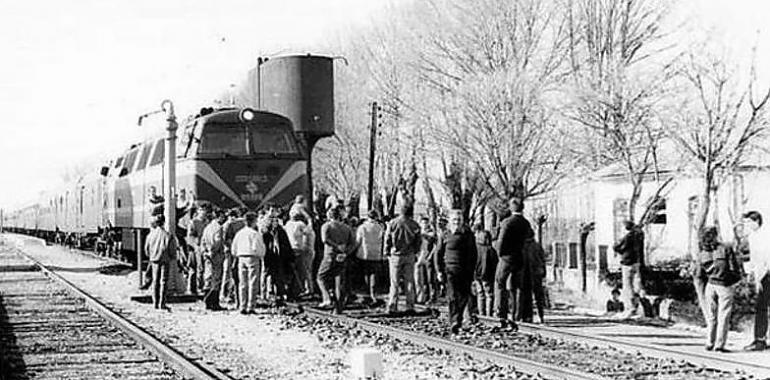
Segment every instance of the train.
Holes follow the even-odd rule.
[[[178,132],[176,151],[176,182],[177,196],[180,201],[193,199],[223,208],[240,207],[254,210],[268,203],[288,204],[297,194],[312,194],[311,167],[311,153],[316,140],[333,135],[333,67],[331,58],[322,56],[296,55],[259,60],[256,68],[250,71],[238,94],[229,94],[232,106],[217,108],[205,107],[197,114],[188,118]],[[98,239],[106,231],[114,231],[124,252],[129,258],[148,231],[153,205],[151,200],[161,195],[164,186],[165,133],[131,145],[104,165],[59,188],[43,192],[37,201],[20,209],[3,211],[2,230],[33,235],[51,241],[63,235],[69,237],[74,245],[86,248],[95,247]]]

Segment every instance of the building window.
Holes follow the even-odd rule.
[[[606,272],[608,269],[608,256],[607,258],[608,246],[606,245],[599,245],[599,268],[600,272]]]
[[[570,269],[574,269],[578,267],[578,244],[576,243],[569,243],[569,267]]]
[[[564,244],[562,243],[554,243],[554,247],[555,253],[554,258],[556,267],[563,267],[565,266],[566,252],[566,248]]]

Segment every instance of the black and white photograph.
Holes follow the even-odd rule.
[[[770,380],[770,226],[770,140],[770,0],[268,0],[9,0],[0,2],[0,332],[0,380],[146,379],[245,380],[307,379],[332,380]]]

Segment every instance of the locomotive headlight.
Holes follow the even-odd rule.
[[[239,117],[241,121],[246,122],[254,120],[255,116],[255,111],[251,109],[247,108],[244,109],[239,112]]]

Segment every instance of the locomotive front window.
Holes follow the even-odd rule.
[[[297,149],[294,143],[292,135],[285,130],[277,129],[260,129],[256,130],[252,130],[252,145],[254,149],[254,153],[261,154],[259,153],[292,154],[297,153]]]
[[[216,124],[214,125],[209,125],[204,131],[201,137],[198,153],[204,154],[248,155],[247,144],[247,134],[243,127],[239,125],[228,125]]]

